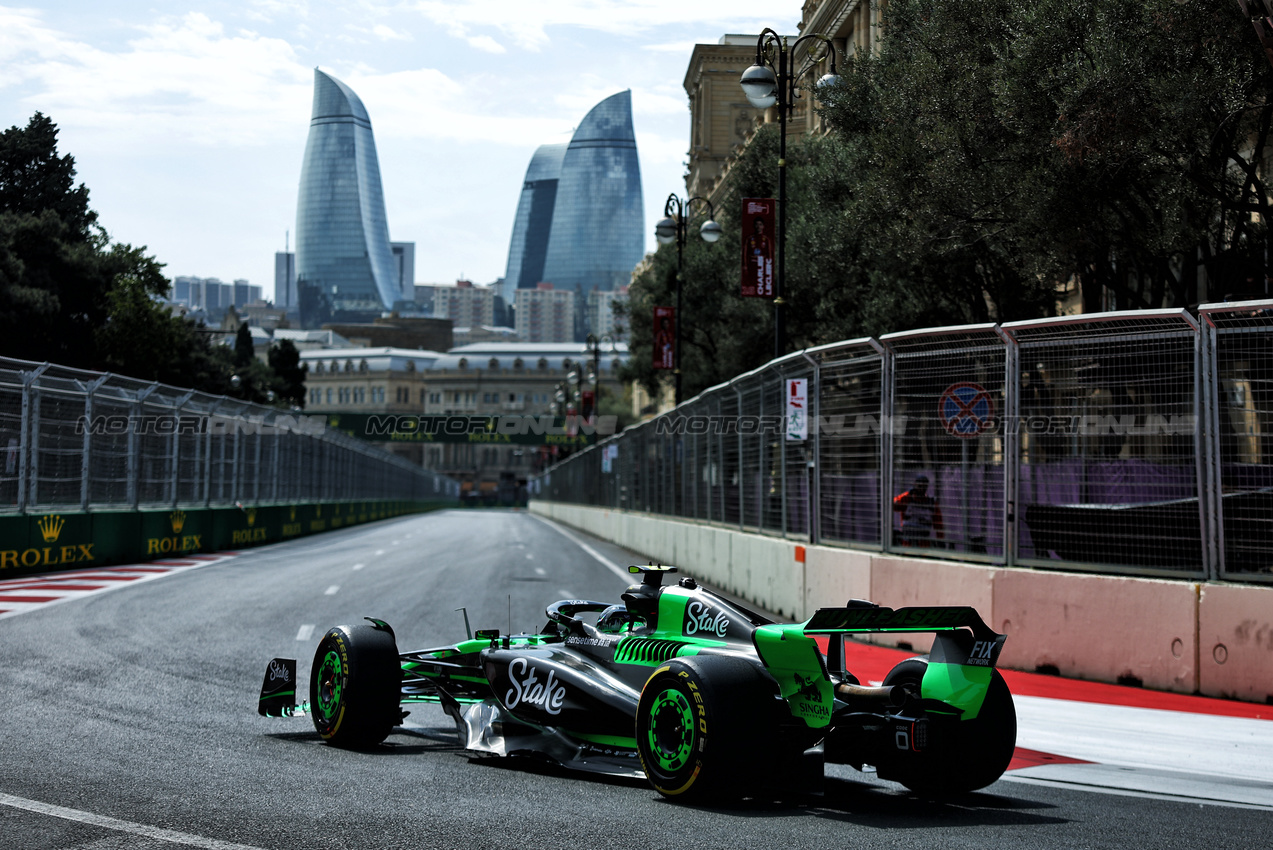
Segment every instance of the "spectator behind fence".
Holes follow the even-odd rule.
[[[940,508],[935,498],[928,495],[929,479],[925,474],[918,474],[911,489],[896,496],[893,501],[893,510],[901,514],[901,536],[903,545],[923,547],[933,546],[932,540],[943,540],[943,523]]]

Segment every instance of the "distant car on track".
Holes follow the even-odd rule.
[[[878,774],[924,794],[958,794],[984,787],[1002,776],[1015,751],[1016,719],[1011,693],[994,667],[1006,637],[990,630],[973,608],[963,607],[886,608],[855,599],[842,608],[822,608],[803,624],[777,624],[686,579],[663,586],[673,567],[633,566],[628,570],[642,579],[623,593],[619,604],[567,599],[547,606],[548,623],[539,634],[502,635],[496,630],[481,631],[454,645],[400,653],[391,626],[380,620],[328,629],[318,645],[311,668],[308,703],[295,705],[296,660],[275,658],[268,664],[258,712],[271,716],[310,715],[321,737],[338,747],[371,747],[383,741],[417,703],[438,704],[455,721],[460,744],[475,754],[535,757],[578,770],[644,778],[668,798],[697,801],[780,791],[824,762],[876,767]],[[900,662],[878,687],[863,686],[843,665],[845,636],[874,632],[934,632],[932,653]]]

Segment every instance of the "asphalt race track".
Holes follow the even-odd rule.
[[[403,650],[450,643],[463,636],[462,605],[475,628],[509,627],[516,631],[539,629],[546,603],[570,596],[614,601],[626,582],[603,561],[624,564],[634,555],[520,512],[448,511],[375,523],[183,567],[144,581],[119,581],[102,593],[83,575],[64,601],[9,605],[0,616],[0,692],[5,708],[0,755],[0,846],[17,850],[156,848],[542,848],[627,846],[645,848],[987,848],[1268,847],[1273,829],[1273,723],[1255,707],[1228,718],[1207,714],[1205,700],[1179,711],[1020,694],[1021,746],[1041,751],[987,790],[950,803],[928,801],[848,768],[833,767],[823,793],[725,808],[691,808],[666,802],[644,783],[600,780],[507,760],[470,760],[454,745],[450,720],[433,708],[417,712],[376,752],[343,751],[321,744],[308,718],[262,719],[254,710],[266,662],[273,656],[297,657],[303,691],[316,641],[327,626],[373,616],[391,622]]]

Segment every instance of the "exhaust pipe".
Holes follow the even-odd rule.
[[[903,707],[908,700],[909,696],[905,688],[901,686],[868,687],[856,684],[842,683],[835,687],[835,695],[854,708],[866,710],[897,709]]]

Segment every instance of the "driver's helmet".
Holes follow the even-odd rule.
[[[640,617],[628,610],[625,604],[617,604],[608,607],[601,612],[596,623],[597,630],[602,633],[617,634],[624,630],[625,624],[640,625],[642,621]]]

